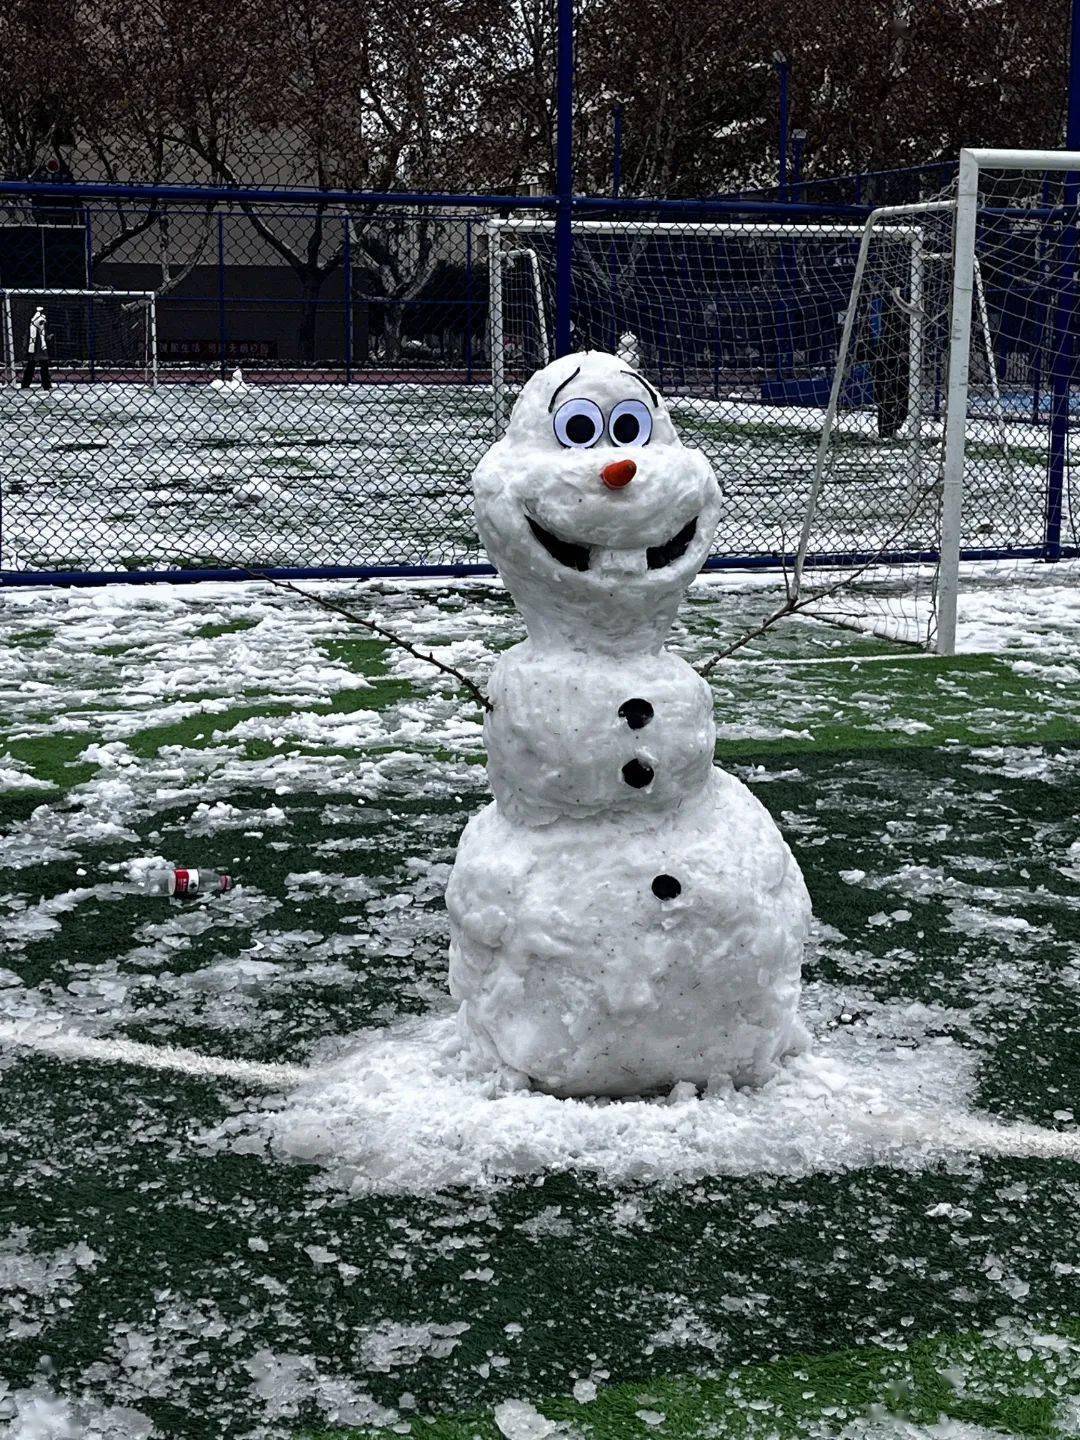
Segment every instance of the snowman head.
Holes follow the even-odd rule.
[[[507,431],[481,461],[473,477],[478,529],[490,556],[512,592],[534,640],[553,638],[605,649],[660,646],[683,592],[707,558],[718,519],[720,499],[717,481],[704,454],[681,445],[663,401],[650,382],[617,357],[600,351],[564,356],[532,376],[516,401]]]

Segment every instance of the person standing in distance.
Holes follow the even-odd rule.
[[[47,343],[46,322],[46,314],[40,304],[34,311],[30,321],[27,350],[27,356],[20,388],[29,389],[33,381],[35,371],[40,364],[42,389],[51,390],[51,379]]]

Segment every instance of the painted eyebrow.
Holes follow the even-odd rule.
[[[558,386],[553,394],[549,403],[549,414],[552,413],[555,402],[560,392],[576,378],[582,371],[580,366]]]
[[[627,369],[621,372],[635,379],[642,384],[649,394],[652,400],[654,408],[658,408],[659,404],[659,398],[657,393],[649,383],[638,373]]]

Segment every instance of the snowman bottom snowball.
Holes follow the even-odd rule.
[[[532,828],[511,823],[493,803],[468,822],[446,895],[451,924],[450,989],[461,1002],[459,1024],[470,1049],[527,1077],[534,1087],[562,1097],[639,1095],[664,1091],[681,1082],[755,1085],[767,1081],[784,1055],[806,1048],[807,1035],[797,1015],[801,960],[810,922],[811,905],[799,868],[765,807],[736,778],[716,769],[700,792],[679,806],[650,815],[563,820]]]

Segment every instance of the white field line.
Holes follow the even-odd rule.
[[[805,666],[843,665],[857,667],[863,664],[920,662],[945,658],[930,652],[920,652],[909,654],[889,654],[858,656],[847,655],[795,658],[771,657],[729,657],[719,665],[727,664],[779,668],[791,668]]]
[[[275,1090],[287,1089],[332,1073],[335,1066],[309,1067],[224,1059],[180,1047],[148,1045],[123,1039],[104,1039],[63,1031],[42,1022],[0,1023],[0,1043],[66,1059],[118,1063],[150,1069],[179,1072],[193,1077],[212,1076],[249,1082],[255,1088]],[[1080,1131],[1056,1131],[1028,1124],[1000,1125],[973,1115],[912,1112],[905,1116],[875,1116],[867,1114],[853,1117],[855,1127],[891,1146],[1017,1158],[1060,1159],[1080,1163]]]
[[[1080,1131],[1058,1131],[1023,1123],[1004,1126],[971,1114],[941,1112],[911,1112],[905,1116],[860,1116],[859,1128],[881,1140],[899,1147],[970,1153],[994,1157],[1062,1159],[1080,1163]]]
[[[0,1023],[0,1046],[7,1044],[64,1059],[119,1063],[156,1070],[177,1071],[194,1077],[213,1076],[248,1081],[258,1088],[289,1088],[312,1078],[318,1072],[301,1066],[226,1059],[179,1047],[150,1045],[121,1038],[104,1039],[61,1030],[45,1022]]]
[[[937,660],[947,664],[951,661],[975,658],[1006,663],[1016,660],[1033,660],[1048,664],[1047,658],[1036,651],[1015,649],[1006,652],[993,650],[959,652],[953,656],[943,656],[927,651],[913,653],[827,656],[795,658],[730,656],[719,664],[787,668],[806,666],[842,666],[857,667],[864,664],[924,662]]]

